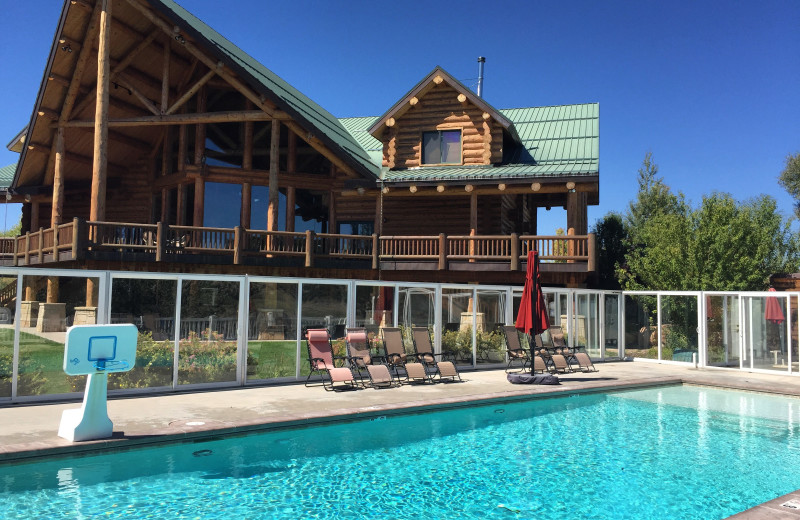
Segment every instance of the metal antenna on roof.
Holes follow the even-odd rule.
[[[482,57],[478,57],[479,69],[477,92],[478,97],[482,97],[483,91],[484,69],[484,65],[486,58],[481,56]]]

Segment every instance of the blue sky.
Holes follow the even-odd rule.
[[[438,64],[469,86],[477,84],[477,56],[486,56],[484,98],[497,108],[600,102],[600,205],[589,209],[590,226],[609,211],[624,212],[637,192],[636,175],[645,153],[651,151],[667,184],[697,205],[704,195],[721,190],[741,200],[763,193],[773,196],[786,216],[792,213],[792,200],[776,182],[787,155],[800,150],[800,0],[723,1],[463,1],[456,4],[428,0],[399,2],[333,1],[178,0],[182,5],[336,116],[379,116]],[[0,22],[0,100],[0,139],[4,146],[28,123],[62,5],[60,0],[27,0],[23,2],[4,2],[4,15]],[[566,222],[564,211],[539,212],[539,233],[549,233]],[[0,149],[0,166],[17,161],[18,154]],[[18,217],[11,209],[1,224],[13,225]]]

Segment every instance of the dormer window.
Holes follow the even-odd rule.
[[[461,151],[461,130],[440,130],[435,131],[423,132],[422,137],[422,164],[428,165],[437,164],[462,164]]]

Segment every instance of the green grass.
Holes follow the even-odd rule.
[[[281,377],[295,377],[296,341],[290,340],[279,340],[277,341],[248,341],[248,348],[249,356],[256,361],[255,365],[248,366],[247,375],[248,379],[269,379]],[[307,354],[304,347],[301,351],[303,364],[307,365]]]

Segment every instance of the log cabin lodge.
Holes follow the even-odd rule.
[[[59,269],[143,271],[153,273],[235,274],[442,283],[523,284],[527,251],[539,250],[543,285],[577,288],[591,286],[595,260],[594,237],[587,229],[587,206],[599,204],[599,106],[594,104],[497,109],[438,66],[413,86],[397,86],[398,101],[382,115],[338,119],[172,0],[65,0],[30,122],[7,146],[20,154],[18,163],[0,170],[8,200],[22,203],[22,235],[2,241],[0,262],[7,266]],[[564,234],[537,228],[537,211],[565,207]],[[47,301],[57,301],[58,285],[47,283]],[[97,302],[89,280],[86,305]],[[35,286],[22,299],[32,301]]]

